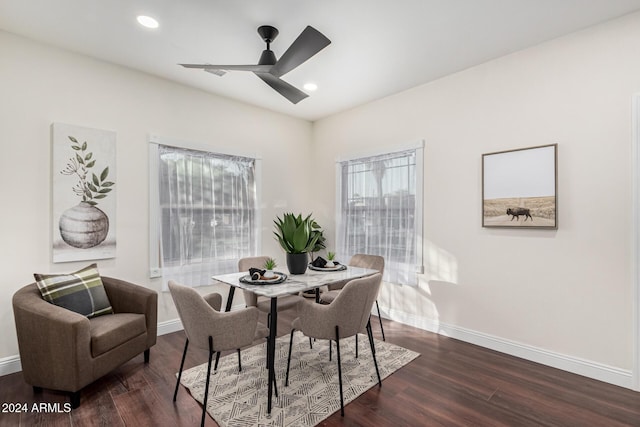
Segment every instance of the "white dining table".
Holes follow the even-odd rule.
[[[234,294],[236,288],[251,291],[257,295],[270,298],[270,313],[269,336],[267,350],[268,380],[267,413],[270,417],[272,406],[273,384],[275,380],[274,360],[275,356],[275,341],[277,334],[277,297],[316,289],[316,302],[318,299],[320,287],[334,283],[368,276],[377,273],[377,270],[348,266],[345,270],[335,271],[319,271],[308,269],[304,274],[296,275],[289,274],[284,282],[276,284],[252,284],[241,282],[241,278],[248,275],[248,272],[239,272],[212,276],[212,280],[230,285],[225,310],[230,311]]]

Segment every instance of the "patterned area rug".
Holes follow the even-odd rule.
[[[340,409],[339,386],[335,342],[332,351],[332,361],[329,361],[329,345],[327,341],[315,341],[311,350],[308,338],[295,332],[288,388],[284,387],[289,339],[289,335],[276,339],[276,373],[279,398],[273,398],[271,417],[267,417],[267,394],[266,343],[242,351],[242,371],[238,372],[237,353],[221,358],[217,373],[212,373],[207,404],[207,411],[221,427],[272,426],[314,426]],[[355,359],[355,337],[341,340],[341,355],[345,409],[348,415],[347,403],[353,400],[370,388],[377,385],[377,378],[368,340],[366,335],[359,335],[359,358]],[[374,340],[381,379],[385,378],[417,357],[418,353],[382,341]],[[207,367],[206,363],[183,372],[181,384],[188,388],[192,396],[202,405]]]

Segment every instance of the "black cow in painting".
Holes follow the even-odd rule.
[[[530,213],[530,209],[518,207],[519,208],[509,208],[507,209],[507,213],[508,215],[512,215],[511,222],[514,219],[518,220],[520,215],[521,216],[525,216],[525,222],[529,217],[533,222],[533,219]]]

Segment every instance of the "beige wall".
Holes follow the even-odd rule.
[[[2,203],[0,211],[0,262],[2,273],[0,284],[0,358],[18,355],[11,301],[12,294],[20,287],[32,282],[34,272],[70,272],[88,264],[84,262],[52,264],[50,244],[51,159],[50,124],[59,122],[117,131],[117,258],[97,261],[100,272],[132,281],[159,291],[161,287],[159,279],[149,280],[148,233],[148,137],[150,133],[190,141],[211,143],[215,146],[235,147],[243,152],[254,152],[262,155],[262,239],[264,252],[285,259],[271,234],[273,218],[284,210],[303,210],[307,205],[309,175],[299,158],[309,158],[311,123],[208,94],[138,72],[32,42],[0,31],[0,141],[2,152],[0,159],[0,191]],[[160,292],[159,322],[177,318],[169,295]]]
[[[379,303],[391,317],[420,325],[432,325],[437,330],[465,331],[631,371],[632,367],[632,297],[631,98],[640,88],[640,13],[490,62],[407,91],[319,121],[314,124],[312,156],[316,159],[316,175],[326,182],[325,190],[315,206],[320,221],[333,219],[336,157],[425,139],[424,253],[426,271],[417,288],[384,284]],[[559,154],[559,229],[555,231],[481,228],[481,154],[490,152],[557,142]]]

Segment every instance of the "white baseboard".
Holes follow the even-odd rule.
[[[0,359],[0,376],[12,374],[21,371],[21,364],[19,355],[14,355]]]
[[[179,318],[171,320],[158,323],[157,331],[157,335],[159,336],[179,331],[183,330],[183,326]]]
[[[382,317],[418,328],[514,356],[555,368],[626,388],[633,389],[633,376],[631,371],[618,368],[595,362],[561,354],[472,330],[439,322],[433,320],[380,306]]]

